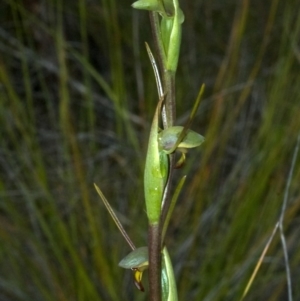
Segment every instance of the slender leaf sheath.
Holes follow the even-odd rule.
[[[162,197],[166,180],[168,173],[168,160],[167,155],[163,152],[159,150],[158,139],[158,118],[160,111],[161,107],[162,99],[158,103],[152,124],[150,132],[144,175],[144,179],[145,199],[148,219],[150,224],[157,224],[160,218]]]
[[[162,285],[162,301],[178,301],[176,283],[173,269],[171,261],[166,247],[165,246],[163,250],[162,271],[162,275],[161,279]]]

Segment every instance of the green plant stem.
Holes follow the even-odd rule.
[[[163,242],[161,241],[161,237],[163,226],[171,201],[171,196],[170,191],[173,175],[173,171],[175,164],[175,160],[173,155],[169,155],[169,173],[167,182],[165,188],[162,203],[163,204],[161,217],[159,224],[149,224],[148,235],[149,257],[149,289],[150,301],[161,301],[161,254]],[[176,116],[175,103],[175,75],[173,72],[166,70],[166,57],[161,37],[158,14],[152,11],[149,13],[152,31],[159,68],[163,79],[163,92],[165,96],[164,107],[163,105],[162,113],[163,127],[166,128],[173,126]]]
[[[164,69],[162,74],[163,80],[163,84],[165,91],[166,95],[165,100],[165,106],[164,106],[166,117],[166,121],[163,128],[167,128],[173,126],[175,122],[176,116],[176,111],[175,90],[175,74],[171,71]]]
[[[149,224],[148,233],[149,264],[149,301],[161,301],[162,298],[161,293],[161,251],[160,224],[154,225]],[[149,15],[155,47],[156,52],[158,55],[158,63],[160,70],[162,70],[166,60],[162,43],[160,38],[158,13],[150,11]],[[163,119],[164,127],[166,122],[167,118],[164,110],[162,110]]]
[[[166,57],[162,41],[161,40],[160,26],[159,22],[158,13],[153,11],[150,11],[149,14],[152,32],[153,37],[155,46],[155,50],[158,55],[158,58],[157,58],[160,71],[163,71],[166,64]]]
[[[159,22],[158,13],[150,11],[149,16],[150,16],[150,20],[155,47],[156,52],[158,55],[158,63],[160,71],[162,75],[164,88],[165,100],[162,112],[163,125],[165,129],[166,128],[173,126],[176,116],[175,88],[175,73],[166,69],[166,62],[167,64],[166,57],[164,47],[161,39],[161,35]]]

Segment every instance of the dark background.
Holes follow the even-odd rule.
[[[148,12],[132,10],[130,1],[103,0],[53,1],[22,1],[2,0],[0,7],[0,300],[141,300],[148,297],[135,289],[130,271],[121,270],[116,264],[130,251],[98,197],[93,186],[94,181],[100,186],[137,246],[147,245],[147,227],[143,191],[143,170],[150,123],[158,97],[154,78],[144,45],[145,40],[153,47]],[[292,165],[292,159],[300,129],[300,32],[299,1],[201,1],[180,1],[185,16],[182,45],[177,77],[177,124],[184,124],[202,83],[206,84],[205,95],[192,128],[207,138],[201,149],[190,151],[186,165],[176,173],[176,178],[188,174],[187,181],[179,199],[167,236],[167,241],[178,281],[179,300],[239,300],[279,217],[284,199],[288,201],[283,224],[289,260],[294,301],[300,299],[299,196],[299,158]],[[287,300],[286,267],[278,231],[245,300]],[[293,166],[291,185],[286,199],[287,183]]]

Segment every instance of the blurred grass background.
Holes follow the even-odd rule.
[[[0,288],[0,300],[83,300],[145,300],[146,296],[135,289],[130,272],[121,269],[116,265],[129,249],[95,192],[93,182],[97,183],[113,206],[137,246],[146,245],[146,218],[143,200],[143,169],[149,126],[157,99],[154,77],[145,50],[144,41],[152,42],[147,12],[133,11],[128,0],[72,1],[2,0],[0,6]],[[176,175],[188,174],[188,179],[179,201],[167,240],[177,276],[180,300],[238,300],[279,215],[292,157],[300,127],[300,2],[295,0],[283,1],[196,1],[180,1],[185,15],[182,49],[177,80],[178,123],[184,124],[201,84],[206,83],[205,96],[193,128],[206,137],[205,145],[199,150],[190,152],[186,166]],[[281,244],[277,234],[246,300],[287,300],[286,276]],[[284,224],[290,260],[294,300],[300,300],[300,226],[299,161],[298,157],[291,186],[289,201]]]

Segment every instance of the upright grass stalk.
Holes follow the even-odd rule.
[[[163,93],[165,96],[165,102],[162,111],[162,118],[165,129],[173,126],[176,115],[175,106],[176,108],[175,91],[175,77],[176,67],[173,69],[168,68],[168,60],[173,59],[169,55],[166,43],[163,39],[156,9],[153,9],[149,14],[151,23],[154,41],[157,51],[159,64],[163,80]],[[161,214],[161,218],[152,223],[150,220],[148,231],[149,255],[149,285],[150,301],[160,301],[162,297],[161,282],[161,273],[162,267],[161,262],[162,234],[164,222],[164,214]],[[168,168],[169,172],[167,180],[165,182],[164,193],[160,197],[159,203],[163,204],[163,208],[168,208],[169,206],[171,194],[170,193],[170,187],[172,182],[174,165],[174,156],[170,155],[168,159]],[[171,41],[172,45],[169,48],[175,47],[175,52],[179,53],[181,35],[177,33],[174,41]],[[160,5],[165,8],[166,3],[158,1],[154,4],[158,7]],[[173,9],[178,15],[176,6],[178,6],[177,1],[173,1]],[[173,28],[177,26],[176,21],[176,15],[174,15]],[[178,56],[174,60],[175,67],[177,66]],[[159,97],[163,96],[159,91]],[[150,185],[146,182],[145,181],[145,185]],[[137,1],[135,5],[140,4]],[[167,37],[169,40],[171,37]]]
[[[173,267],[164,240],[168,224],[180,191],[183,185],[185,176],[180,182],[172,198],[170,193],[173,173],[175,166],[174,153],[177,149],[183,149],[181,158],[176,164],[179,168],[185,160],[185,153],[187,148],[193,148],[198,146],[205,140],[202,136],[190,130],[189,128],[197,110],[203,90],[198,97],[189,119],[185,126],[173,126],[175,115],[175,78],[181,41],[181,24],[184,19],[177,0],[167,1],[156,1],[140,0],[132,4],[134,8],[151,10],[150,17],[161,68],[159,72],[153,55],[148,45],[146,46],[153,69],[157,86],[159,100],[154,115],[150,131],[144,174],[144,183],[146,210],[148,221],[148,243],[147,254],[144,247],[135,249],[119,263],[121,267],[133,269],[135,282],[138,288],[143,289],[141,282],[142,274],[145,268],[149,266],[149,297],[151,301],[177,301],[177,290]],[[119,229],[128,243],[132,247],[131,241],[99,188],[96,186],[97,191]],[[163,131],[159,130],[161,118],[164,126]],[[158,13],[161,14],[161,24],[158,23]],[[163,82],[159,77],[163,73]]]

